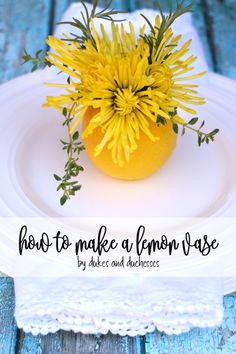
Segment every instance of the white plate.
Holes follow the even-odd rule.
[[[0,164],[1,168],[0,211],[2,216],[77,216],[81,217],[106,216],[123,216],[138,217],[161,216],[176,217],[236,216],[236,166],[235,162],[236,150],[236,123],[233,103],[236,96],[236,83],[213,73],[208,75],[208,85],[201,87],[201,93],[207,100],[207,104],[199,109],[198,114],[200,118],[206,120],[206,129],[220,128],[220,133],[217,137],[215,142],[207,146],[197,147],[197,137],[188,132],[183,138],[178,138],[177,148],[171,158],[159,172],[147,179],[133,182],[120,181],[105,176],[92,165],[84,152],[80,163],[85,167],[85,171],[81,175],[82,190],[69,202],[62,208],[59,203],[59,195],[56,191],[57,184],[53,177],[53,173],[62,174],[65,156],[61,149],[59,138],[66,137],[64,129],[61,125],[62,121],[61,114],[52,109],[44,109],[40,106],[45,100],[45,95],[57,95],[57,90],[43,85],[47,79],[44,72],[39,71],[33,74],[26,75],[0,86],[0,105],[1,109],[0,128],[0,146],[2,153]],[[236,289],[236,281],[227,287],[226,292]]]

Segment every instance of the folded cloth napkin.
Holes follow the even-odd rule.
[[[45,278],[15,278],[16,302],[15,315],[18,327],[22,328],[26,332],[30,332],[35,335],[53,333],[61,329],[88,334],[100,333],[105,334],[109,331],[115,334],[135,336],[142,335],[157,329],[168,334],[179,334],[187,331],[194,327],[212,327],[220,324],[223,316],[222,291],[219,279],[161,279],[146,277],[109,277],[97,278],[93,277],[73,278],[64,277],[56,278],[45,277]]]
[[[169,334],[178,334],[196,326],[201,327],[216,326],[222,321],[223,312],[221,282],[217,279],[160,279],[148,277],[91,277],[71,278],[65,274],[59,278],[50,276],[50,266],[45,266],[45,278],[28,277],[15,279],[16,306],[15,313],[18,326],[28,332],[46,334],[60,329],[86,333],[106,333],[110,331],[115,334],[126,335],[141,335],[152,331],[156,328]],[[192,52],[198,56],[196,71],[207,71],[207,66],[200,40],[197,33],[192,24],[191,14],[187,14],[178,19],[173,27],[176,33],[183,33],[182,41],[193,38]],[[139,10],[129,14],[128,19],[133,21],[137,34],[139,27],[145,22],[139,14],[143,12],[152,22],[158,12],[151,10]],[[62,21],[66,21],[74,17],[81,17],[80,12],[83,8],[79,2],[71,5],[63,16]],[[68,31],[68,27],[61,25],[56,28],[55,35],[59,37]],[[48,77],[55,77],[52,67],[48,72]],[[108,32],[110,23],[105,23]],[[95,24],[99,30],[99,20]],[[88,8],[92,5],[87,4]]]

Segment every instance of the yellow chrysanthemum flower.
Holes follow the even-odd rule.
[[[97,108],[97,113],[92,117],[88,126],[82,135],[84,139],[98,127],[101,127],[104,133],[103,138],[96,147],[94,152],[97,156],[105,147],[111,151],[113,161],[121,166],[130,159],[130,155],[137,147],[137,142],[141,131],[153,141],[158,139],[158,135],[154,137],[149,128],[150,121],[156,122],[158,116],[168,119],[176,113],[176,108],[180,108],[192,114],[196,113],[189,105],[203,104],[204,100],[196,95],[196,85],[184,84],[185,80],[193,79],[203,74],[183,77],[183,75],[193,69],[192,64],[197,58],[192,56],[185,58],[190,46],[190,40],[180,48],[176,48],[181,36],[174,37],[170,27],[165,33],[161,42],[156,51],[154,46],[152,52],[143,37],[144,27],[140,31],[140,35],[137,41],[133,26],[130,22],[130,31],[125,31],[123,25],[116,25],[112,23],[112,36],[110,40],[102,25],[100,36],[92,24],[92,32],[96,45],[87,39],[84,47],[74,41],[69,45],[65,41],[52,37],[48,37],[48,45],[54,50],[48,53],[47,60],[56,67],[70,76],[70,84],[60,85],[66,88],[66,93],[57,97],[47,97],[47,106],[52,106],[59,109],[66,107],[70,110],[73,104],[74,121],[71,129],[71,133],[76,129],[86,110],[90,107]],[[155,29],[150,38],[157,39],[160,19],[157,15]],[[183,119],[176,115],[176,120]]]

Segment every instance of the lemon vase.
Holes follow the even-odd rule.
[[[150,121],[149,128],[152,134],[159,137],[159,140],[153,141],[141,131],[139,140],[137,142],[137,149],[130,155],[130,159],[121,167],[113,162],[110,150],[105,147],[98,156],[94,156],[95,147],[99,144],[103,137],[102,129],[98,127],[88,136],[84,140],[84,144],[87,154],[94,165],[100,170],[107,175],[117,179],[128,180],[137,180],[145,178],[153,174],[161,168],[169,158],[173,152],[176,145],[177,135],[173,130],[171,121],[167,121],[166,125],[158,125],[154,122]],[[84,115],[82,131],[86,129],[90,121],[97,112],[94,108],[89,108]]]

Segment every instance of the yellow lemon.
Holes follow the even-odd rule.
[[[141,131],[140,134],[140,138],[137,142],[138,147],[130,156],[130,160],[121,167],[114,163],[111,156],[111,152],[105,147],[99,155],[95,157],[94,152],[95,147],[99,144],[103,137],[102,131],[100,127],[96,128],[89,136],[84,139],[84,143],[87,154],[95,166],[109,176],[120,179],[129,180],[135,180],[144,178],[151,175],[155,172],[168,160],[176,145],[176,141],[177,137],[172,128],[172,123],[168,121],[166,125],[157,126],[155,122],[150,122],[149,129],[154,136],[158,136],[160,140],[153,142]],[[90,120],[98,111],[90,107],[86,112],[83,121],[83,132],[86,128]]]

